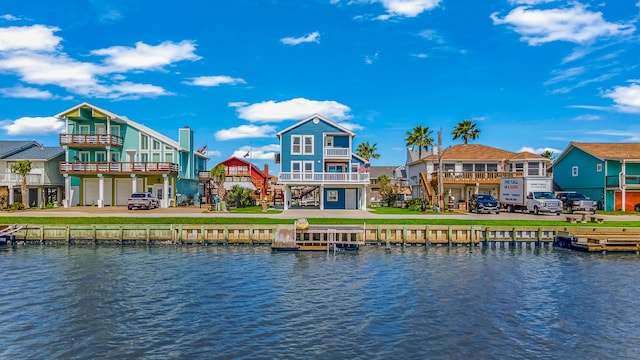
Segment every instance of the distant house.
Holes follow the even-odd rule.
[[[201,170],[205,170],[207,156],[194,148],[194,131],[186,126],[178,130],[178,140],[174,140],[148,127],[121,116],[87,103],[82,103],[60,113],[55,117],[65,121],[65,130],[60,136],[60,143],[65,151],[65,157],[60,164],[60,172],[65,178],[65,206],[86,205],[95,205],[99,207],[113,205],[125,205],[131,193],[140,191],[151,192],[159,198],[161,207],[173,206],[176,202],[176,194],[198,194],[198,175]]]
[[[414,198],[424,198],[433,203],[437,202],[438,173],[442,172],[443,183],[445,195],[450,196],[457,202],[466,202],[474,193],[484,193],[499,196],[500,178],[519,176],[544,176],[546,172],[547,159],[539,155],[527,152],[518,153],[478,144],[459,144],[447,148],[442,153],[442,169],[439,168],[439,158],[437,154],[427,152],[422,158],[418,158],[418,152],[408,149],[406,168],[407,177]]]
[[[554,182],[562,191],[575,191],[580,192],[599,202],[601,208],[605,210],[620,210],[633,211],[635,204],[640,204],[640,143],[589,143],[571,142],[565,150],[558,156],[553,165],[553,176]]]
[[[317,114],[305,119],[277,133],[280,144],[280,153],[276,155],[276,163],[281,163],[281,170],[278,177],[278,183],[284,187],[284,210],[294,205],[299,204],[314,203],[317,199],[317,206],[321,209],[357,209],[366,210],[366,190],[369,183],[368,163],[362,158],[353,153],[353,140],[355,133]]]
[[[411,193],[410,189],[407,184],[406,174],[404,165],[400,166],[370,166],[370,178],[371,184],[369,188],[369,204],[372,202],[380,202],[382,198],[380,191],[380,177],[384,175],[387,176],[390,181],[393,185],[397,186],[399,191],[398,196],[399,201],[409,200]]]
[[[268,165],[265,164],[262,170],[258,169],[254,164],[246,160],[235,157],[231,157],[214,166],[223,165],[226,171],[224,186],[225,190],[231,190],[232,187],[238,185],[238,186],[252,190],[256,201],[260,201],[264,199],[271,201],[273,197],[270,180],[271,178],[268,171]],[[209,178],[209,173],[208,171],[201,176],[205,182],[205,195],[209,203],[213,202],[209,198],[217,193],[217,192]]]
[[[64,159],[64,150],[60,147],[46,147],[34,141],[0,141],[0,189],[6,190],[7,199],[5,204],[0,204],[0,206],[10,205],[15,202],[28,203],[30,207],[43,207],[49,204],[60,204],[62,200],[62,191],[64,183],[63,177],[59,172],[59,162]],[[31,162],[31,171],[26,175],[27,187],[27,199],[22,199],[21,188],[22,176],[13,172],[11,168],[17,161],[27,160]]]

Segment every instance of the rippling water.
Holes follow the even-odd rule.
[[[369,246],[356,253],[271,253],[269,247],[218,246],[208,247],[30,247],[0,248],[0,359],[86,359],[90,358],[145,359],[188,359],[201,358],[240,359],[546,359],[640,359],[640,280],[640,259],[637,255],[585,254],[553,249],[491,249],[399,247],[389,251]]]

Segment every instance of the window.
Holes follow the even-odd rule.
[[[358,168],[359,168],[358,164],[351,164],[351,172],[358,172]]]
[[[292,135],[291,140],[291,154],[295,154],[299,155],[302,154],[301,148],[302,136],[300,135]]]
[[[314,175],[313,172],[314,172],[313,165],[313,161],[305,161],[303,162],[304,174],[305,172],[304,178],[307,180],[312,180]]]
[[[160,142],[156,140],[153,140],[152,145],[153,143],[153,150],[159,150],[160,148]]]
[[[515,163],[514,162],[512,171],[523,173],[524,171],[524,163]]]
[[[300,161],[292,161],[291,164],[291,172],[301,172],[301,165],[302,165]]]
[[[475,164],[475,171],[478,172],[485,172],[486,170],[486,164]]]
[[[467,163],[466,163],[462,165],[462,170],[465,172],[469,172],[474,171],[473,166],[473,164]]]
[[[152,162],[160,162],[160,153],[152,153]]]
[[[336,190],[331,190],[327,191],[327,201],[332,202],[337,202],[338,200],[338,191]]]
[[[577,177],[578,175],[578,166],[573,166],[571,170],[571,174],[573,177]]]
[[[540,175],[540,163],[538,162],[532,162],[528,163],[528,175],[531,176],[535,176]]]
[[[144,162],[144,163],[148,162],[148,154],[146,153],[141,153],[140,156],[140,162]]]
[[[120,136],[120,126],[118,125],[112,125],[111,128],[111,134],[113,135]]]
[[[106,162],[106,152],[102,151],[98,151],[100,152],[95,152],[95,161],[98,162]]]
[[[173,153],[165,153],[165,162],[173,162]]]
[[[303,135],[304,145],[304,149],[303,153],[307,155],[313,155],[314,151],[313,150],[313,146],[314,140],[313,136],[309,135],[305,135],[304,137]]]
[[[78,127],[80,135],[81,134],[89,134],[90,132],[90,126],[88,125],[79,125]]]
[[[332,136],[326,136],[325,139],[325,147],[333,147],[334,141],[334,137]]]
[[[602,168],[603,168],[602,164],[597,164],[596,169],[597,172],[602,172]]]
[[[498,164],[492,163],[494,164],[489,163],[491,164],[487,164],[487,172],[497,172],[498,170]]]
[[[149,148],[149,140],[148,136],[144,135],[141,135],[140,140],[140,148],[143,150],[148,150]]]
[[[90,155],[88,151],[79,151],[78,154],[80,162],[89,162],[90,160]]]

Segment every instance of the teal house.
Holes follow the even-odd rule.
[[[599,203],[600,208],[606,210],[614,210],[633,211],[636,204],[640,204],[640,143],[587,143],[571,142],[555,161],[553,165],[553,175],[554,183],[563,191],[574,191],[583,193]]]
[[[177,194],[193,195],[198,193],[198,172],[206,170],[207,156],[194,149],[194,132],[188,126],[178,129],[178,140],[174,140],[148,127],[121,116],[87,103],[82,103],[55,116],[65,122],[64,132],[60,134],[60,144],[65,152],[64,160],[59,164],[60,172],[64,177],[64,206],[122,206],[127,204],[128,197],[134,192],[150,192],[159,198],[161,207],[175,206]]]
[[[309,117],[277,133],[280,144],[280,153],[276,155],[276,163],[282,164],[278,177],[278,183],[284,187],[284,210],[296,206],[309,206],[321,209],[357,209],[366,210],[367,187],[370,182],[367,161],[353,153],[353,140],[355,133],[317,114]]]

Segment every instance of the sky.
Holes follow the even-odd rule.
[[[435,141],[441,129],[443,148],[463,142],[452,138],[452,129],[462,120],[472,120],[480,131],[476,143],[511,151],[552,152],[559,154],[572,142],[640,142],[640,41],[638,26],[640,4],[638,0],[557,1],[553,0],[501,0],[483,1],[451,0],[185,0],[180,2],[163,0],[25,0],[0,3],[0,138],[11,140],[35,140],[46,146],[57,146],[65,124],[53,116],[84,101],[130,119],[177,140],[179,127],[194,128],[196,149],[206,145],[210,168],[229,157],[250,154],[250,161],[278,169],[272,161],[279,148],[276,132],[317,113],[355,132],[354,148],[361,143],[375,144],[379,158],[371,160],[372,166],[400,166],[406,161],[406,134],[416,126],[430,127]]]

